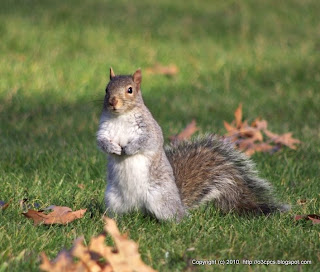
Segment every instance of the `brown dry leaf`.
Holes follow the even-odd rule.
[[[24,215],[29,218],[30,218],[34,221],[34,225],[37,225],[42,223],[46,225],[57,224],[66,224],[75,220],[83,217],[85,212],[86,212],[86,209],[82,209],[77,211],[73,211],[69,207],[57,206],[51,206],[52,212],[46,215],[43,211],[29,210],[25,213],[21,213]]]
[[[242,113],[242,104],[240,103],[238,107],[234,113],[235,120],[230,123],[224,121],[224,126],[228,132],[224,135],[229,139],[241,150],[245,152],[249,156],[257,152],[266,152],[273,153],[279,150],[281,146],[285,145],[293,149],[296,149],[295,143],[296,144],[300,143],[300,141],[296,139],[292,138],[292,133],[287,133],[280,135],[271,132],[267,129],[268,125],[268,122],[260,117],[255,119],[250,126],[246,120],[242,121],[243,114]],[[263,132],[271,139],[265,142],[264,141]]]
[[[277,144],[285,145],[292,149],[296,149],[297,147],[294,145],[301,143],[301,141],[297,139],[292,138],[292,134],[291,132],[285,133],[281,135],[276,134],[266,129],[265,128],[264,132],[271,140],[272,141]]]
[[[92,237],[90,242],[88,248],[92,256],[92,258],[96,258],[97,260],[101,260],[101,258],[108,261],[108,263],[103,267],[104,271],[114,271],[111,263],[109,260],[109,256],[113,255],[111,254],[116,254],[117,252],[114,248],[106,246],[105,243],[106,236],[105,234],[101,234],[96,237]]]
[[[313,224],[320,224],[320,215],[316,214],[309,214],[307,215],[295,215],[294,220],[297,221],[301,220],[305,220],[309,221],[308,220],[312,221]]]
[[[87,248],[83,243],[83,238],[80,238],[75,241],[72,249],[68,252],[62,251],[55,260],[49,261],[46,255],[42,252],[42,263],[40,267],[43,271],[54,272],[62,271],[67,272],[81,271],[96,272],[114,272],[118,271],[135,272],[156,272],[156,271],[142,262],[137,245],[133,240],[128,240],[126,236],[121,234],[118,229],[114,220],[105,217],[105,229],[112,237],[116,246],[116,250],[112,247],[105,245],[105,241],[106,235],[102,234],[96,237],[93,237],[90,242]],[[73,261],[74,257],[78,259],[77,261]]]
[[[277,134],[273,133],[270,131],[266,129],[265,128],[264,132],[267,136],[268,137],[272,140],[277,138],[280,136]]]
[[[275,146],[269,145],[271,144],[263,143],[257,143],[256,145],[255,143],[253,149],[258,152],[267,152],[271,151],[275,149]]]
[[[309,216],[308,214],[308,219],[311,220],[313,224],[320,224],[320,215],[314,214],[310,214]]]
[[[75,257],[79,258],[80,261],[84,264],[85,264],[89,271],[93,272],[97,272],[102,271],[102,270],[98,262],[101,256],[92,253],[87,247],[83,245],[83,242],[84,238],[82,237],[77,239],[74,243],[74,245],[72,251],[72,255]]]
[[[257,129],[262,130],[267,129],[268,123],[266,120],[261,120],[261,118],[260,117],[256,118],[252,123],[251,126]]]
[[[254,138],[258,141],[262,141],[261,142],[263,141],[263,137],[262,133],[258,130],[256,130],[252,133],[254,133],[253,138]]]
[[[256,141],[263,141],[263,136],[260,130],[250,127],[244,127],[239,130],[239,136],[253,138],[255,142]]]
[[[255,151],[264,151],[263,148],[265,149],[268,147],[263,147],[260,143],[258,144],[254,142],[259,142],[263,141],[263,137],[261,132],[258,130],[254,128],[250,127],[244,127],[246,128],[241,128],[231,136],[233,140],[233,141],[240,150],[245,151],[246,154],[250,156],[251,155],[255,153]]]
[[[177,66],[173,64],[172,64],[168,66],[163,66],[159,64],[156,64],[152,67],[150,67],[146,69],[146,73],[151,74],[168,75],[172,76],[177,74],[178,72],[179,71]]]
[[[224,126],[230,136],[234,134],[235,131],[236,133],[237,129],[230,124],[228,122],[224,121]]]
[[[241,150],[244,151],[248,149],[251,149],[254,144],[255,139],[253,138],[248,138],[246,139],[240,139],[235,142],[237,147]]]
[[[0,210],[4,210],[7,209],[11,201],[11,200],[8,202],[7,203],[1,200],[0,201]]]
[[[118,253],[113,254],[109,256],[108,260],[113,268],[117,267],[117,271],[138,271],[145,272],[156,271],[151,268],[142,262],[140,255],[138,251],[138,246],[133,240],[128,240],[125,236],[121,235],[116,225],[115,221],[109,218],[105,218],[106,225],[105,226],[105,230],[113,237]]]
[[[235,121],[236,125],[237,128],[241,128],[242,126],[242,103],[240,103],[238,107],[234,113],[235,117]]]
[[[245,154],[247,154],[249,156],[253,155],[256,152],[275,152],[277,150],[277,146],[273,146],[269,144],[265,143],[254,143],[246,149]]]
[[[185,129],[178,134],[174,136],[169,137],[171,141],[172,142],[185,140],[190,139],[190,138],[198,129],[196,125],[196,121],[193,119],[186,127]]]
[[[69,272],[85,272],[90,271],[81,263],[73,263],[73,259],[69,252],[65,250],[64,250],[59,253],[57,257],[52,261],[49,260],[45,253],[42,252],[41,255],[42,262],[40,266],[40,269],[44,271],[53,272],[62,272],[60,271]]]

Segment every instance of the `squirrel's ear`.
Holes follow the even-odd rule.
[[[139,87],[140,89],[140,85],[142,80],[142,75],[140,67],[133,75],[133,80]]]
[[[115,76],[114,72],[111,66],[110,69],[110,80],[112,80]]]

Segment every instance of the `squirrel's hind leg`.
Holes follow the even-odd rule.
[[[155,216],[159,220],[173,220],[180,221],[187,213],[186,209],[183,205],[179,196],[178,190],[176,193],[174,188],[170,188],[170,186],[163,186],[163,182],[161,186],[156,186],[150,189],[147,196],[147,200],[145,206],[146,210]]]
[[[113,186],[108,185],[106,190],[105,193],[105,200],[107,211],[107,215],[111,217],[113,217],[117,214],[122,214],[127,212],[131,210],[131,207],[128,206],[123,199],[120,194],[118,190],[113,190],[115,189],[111,187]]]

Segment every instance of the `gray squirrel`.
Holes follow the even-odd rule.
[[[231,144],[214,135],[208,135],[191,140],[173,144],[163,149],[164,142],[162,130],[144,103],[141,92],[142,74],[140,68],[132,75],[116,75],[110,67],[110,81],[107,86],[102,113],[97,134],[97,144],[102,151],[108,154],[107,184],[105,199],[107,210],[112,214],[121,214],[138,209],[152,214],[159,220],[180,220],[187,214],[188,210],[208,202],[213,202],[218,208],[224,212],[234,211],[240,213],[246,213],[267,214],[278,210],[285,211],[289,209],[288,205],[278,204],[273,195],[271,185],[266,181],[258,177],[253,163],[247,156],[235,149]]]

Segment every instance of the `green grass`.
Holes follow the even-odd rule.
[[[255,260],[312,260],[312,265],[298,266],[250,266],[255,271],[319,271],[319,225],[293,222],[293,214],[320,213],[319,189],[320,163],[320,68],[319,1],[300,0],[286,1],[173,1],[169,0],[157,1],[96,1],[5,0],[1,2],[0,19],[0,200],[11,201],[9,208],[0,212],[0,271],[36,271],[40,261],[39,254],[42,250],[52,258],[63,248],[70,248],[75,238],[84,235],[86,241],[103,230],[104,196],[106,168],[106,157],[96,149],[95,137],[109,66],[113,67],[116,73],[132,73],[140,66],[142,70],[157,63],[176,64],[179,68],[179,74],[173,78],[156,75],[143,75],[143,91],[145,102],[162,127],[166,138],[182,129],[192,118],[196,119],[202,132],[225,133],[222,120],[232,121],[237,104],[243,102],[245,118],[251,120],[257,116],[267,119],[271,130],[280,133],[290,131],[303,142],[297,151],[284,149],[274,155],[258,154],[253,157],[261,174],[273,184],[280,199],[292,205],[292,211],[286,214],[253,218],[240,217],[233,214],[222,215],[211,207],[196,210],[180,224],[158,222],[139,213],[128,214],[117,220],[121,231],[129,233],[130,237],[139,243],[143,260],[154,268],[163,271],[219,270],[248,271],[248,265],[234,265],[226,267],[216,265],[200,267],[190,265],[191,259],[206,260],[244,259]],[[85,217],[66,226],[34,226],[30,220],[22,216],[19,201],[24,198],[45,207],[53,204],[88,209]],[[307,203],[301,206],[296,203],[300,199],[306,199]],[[77,184],[85,184],[85,190],[78,188]]]

